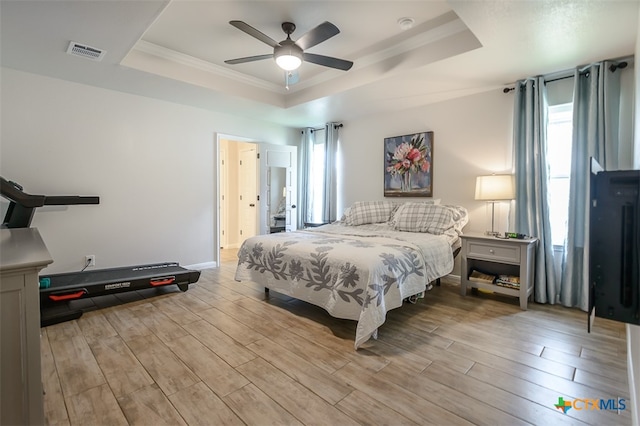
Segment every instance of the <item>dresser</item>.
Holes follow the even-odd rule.
[[[53,261],[36,228],[22,228],[20,229],[0,229],[0,393],[0,424],[5,425],[23,424],[34,425],[44,424],[43,403],[43,390],[41,373],[39,288],[38,272]]]
[[[482,234],[470,233],[462,235],[461,266],[461,294],[466,296],[468,288],[475,288],[518,297],[521,309],[526,310],[529,297],[533,294],[534,285],[535,255],[538,238],[514,239],[502,239]],[[506,275],[519,278],[519,288],[512,288],[492,283],[474,281],[470,276],[474,270],[493,276]]]

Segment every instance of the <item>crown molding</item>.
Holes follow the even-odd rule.
[[[142,40],[139,40],[132,50],[138,51],[189,67],[193,68],[253,86],[264,90],[268,90],[279,94],[283,93],[282,87],[273,83],[230,70],[224,67],[216,65],[198,58]]]

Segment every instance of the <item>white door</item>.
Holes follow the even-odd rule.
[[[261,143],[259,147],[260,179],[260,208],[259,221],[261,234],[269,233],[272,226],[279,222],[273,217],[281,217],[281,200],[284,207],[284,225],[287,232],[297,230],[297,146],[276,145]]]
[[[256,235],[257,231],[257,222],[256,217],[258,209],[257,197],[258,193],[257,188],[257,160],[256,147],[240,150],[239,173],[238,179],[239,185],[239,198],[238,202],[240,215],[240,244],[246,239]]]
[[[220,247],[223,248],[228,246],[228,205],[226,200],[228,191],[227,180],[228,179],[226,166],[227,160],[226,149],[221,148],[219,157],[220,177],[220,220]]]

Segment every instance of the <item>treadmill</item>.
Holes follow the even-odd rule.
[[[175,262],[162,263],[65,273],[40,276],[40,295],[41,327],[79,318],[83,313],[83,309],[75,309],[71,306],[74,301],[112,294],[151,288],[157,288],[176,284],[181,291],[187,291],[189,284],[196,283],[200,276],[200,271],[185,269]],[[48,196],[27,194],[19,184],[0,177],[0,194],[10,202],[2,224],[2,228],[29,228],[36,208],[48,205],[66,205],[99,204],[99,196]]]

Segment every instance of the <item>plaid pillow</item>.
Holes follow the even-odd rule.
[[[436,235],[440,235],[446,233],[455,227],[456,222],[454,218],[454,212],[447,206],[423,203],[412,203],[411,202],[400,205],[393,215],[392,221],[394,228],[399,231],[418,232],[426,232]]]
[[[351,226],[375,223],[380,223],[389,221],[393,212],[398,206],[389,201],[362,201],[360,202],[355,202],[345,213],[345,224]]]

